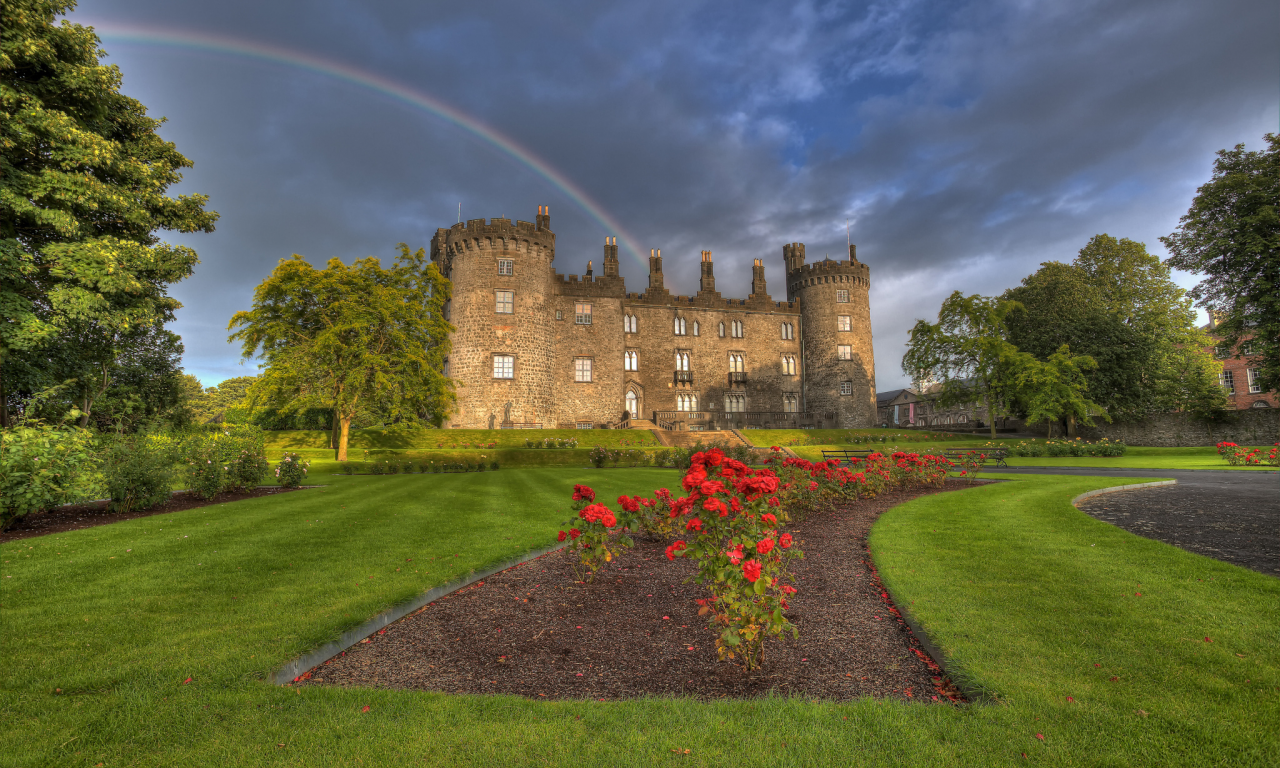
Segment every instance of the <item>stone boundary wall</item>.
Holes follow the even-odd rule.
[[[1223,421],[1205,421],[1183,413],[1160,414],[1142,422],[1108,424],[1099,420],[1096,427],[1078,426],[1077,433],[1081,438],[1092,441],[1104,438],[1123,441],[1130,446],[1174,447],[1211,446],[1223,441],[1255,446],[1270,445],[1280,441],[1280,409],[1250,409],[1230,412]],[[1046,426],[1042,423],[1023,427],[1027,431],[1046,434]]]

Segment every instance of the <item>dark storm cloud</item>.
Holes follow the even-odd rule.
[[[1268,3],[803,3],[653,2],[621,4],[254,2],[187,5],[145,0],[105,0],[83,6],[72,18],[85,23],[150,24],[280,45],[365,68],[442,99],[512,137],[570,178],[648,248],[663,248],[670,286],[695,291],[697,250],[713,250],[722,294],[747,294],[750,258],[765,258],[773,295],[783,297],[780,246],[805,241],[811,258],[845,253],[845,220],[873,274],[872,307],[880,388],[902,384],[899,364],[907,329],[952,290],[997,294],[1048,259],[1068,260],[1096,232],[1144,240],[1155,253],[1209,172],[1214,151],[1277,129],[1277,17]],[[187,239],[203,257],[195,278],[174,289],[186,305],[176,325],[187,343],[187,367],[210,383],[241,372],[222,328],[278,259],[297,251],[314,260],[390,254],[396,241],[425,246],[436,226],[452,224],[460,200],[464,218],[501,215],[530,219],[537,204],[552,203],[561,272],[580,273],[609,233],[540,176],[472,135],[372,92],[305,71],[211,54],[112,42],[104,44],[125,73],[125,90],[170,119],[164,134],[197,163],[180,190],[206,192],[222,217],[217,234]],[[634,291],[646,284],[643,266],[624,261],[623,272]]]

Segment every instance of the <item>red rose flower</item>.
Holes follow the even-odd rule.
[[[723,483],[719,481],[708,481],[710,480],[701,482],[699,489],[704,496],[711,496],[717,493],[722,493],[727,491]]]
[[[744,557],[743,546],[740,544],[728,552],[728,557],[733,565],[738,565]]]
[[[779,507],[780,503],[777,497],[773,496],[768,499],[768,504],[773,507]]]
[[[666,555],[669,560],[674,560],[675,554],[687,548],[686,543],[682,540],[678,540],[666,548]]]
[[[776,516],[771,513],[766,513],[761,516],[761,521],[767,523],[771,525],[777,525],[777,520]]]
[[[600,522],[606,527],[612,527],[617,524],[617,520],[613,513],[607,510],[600,519]]]
[[[595,492],[589,487],[582,485],[575,485],[572,499],[575,501],[583,501],[592,502],[595,498]]]
[[[789,585],[784,585],[781,587],[781,591],[789,595],[797,593],[797,589]]]
[[[756,547],[758,554],[766,554],[772,550],[775,544],[774,540],[769,537],[758,542]]]
[[[557,540],[560,542],[564,542],[567,536],[564,530],[559,531]]]
[[[721,500],[714,498],[707,498],[702,505],[706,511],[716,513],[723,517],[728,515],[728,507]]]
[[[698,518],[695,517],[688,521],[686,525],[686,531],[701,531],[703,526],[702,521]]]
[[[762,569],[761,562],[754,560],[748,560],[742,565],[744,577],[750,582],[754,583],[760,578]]]
[[[808,488],[809,491],[816,491],[818,488],[818,483],[814,481],[811,481]]]
[[[781,547],[785,549],[791,546],[793,542],[793,537],[788,533],[783,533],[779,538],[779,543]]]
[[[571,528],[569,532],[570,539],[576,539],[582,535],[580,530],[576,528]]]
[[[735,512],[741,512],[742,508],[741,504],[737,497],[733,497],[730,502],[731,509]]]

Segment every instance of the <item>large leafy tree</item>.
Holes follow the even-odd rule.
[[[180,303],[167,295],[167,286],[189,276],[198,258],[192,249],[161,242],[156,231],[211,232],[218,214],[204,210],[205,195],[169,197],[166,191],[192,163],[156,132],[164,120],[150,117],[141,103],[120,93],[121,76],[117,67],[100,65],[99,39],[90,28],[55,19],[75,6],[66,0],[6,0],[0,7],[0,308],[0,427],[9,422],[6,376],[13,356],[66,340],[85,344],[84,353],[120,349],[112,342],[146,326],[158,326],[170,320]]]
[[[943,383],[940,401],[943,405],[981,401],[986,405],[992,437],[996,435],[995,418],[1006,413],[1017,386],[1016,377],[1020,360],[1017,348],[1008,340],[1006,317],[1018,306],[1016,302],[977,295],[965,296],[957,290],[942,303],[936,324],[920,319],[911,330],[908,350],[902,361],[903,370],[915,381],[930,379]]]
[[[1088,355],[1072,355],[1068,345],[1064,344],[1044,361],[1037,360],[1028,353],[1022,353],[1021,363],[1018,367],[1017,382],[1024,395],[1026,406],[1026,422],[1048,421],[1051,425],[1059,421],[1066,421],[1068,437],[1075,437],[1077,422],[1092,426],[1094,414],[1110,421],[1109,416],[1101,406],[1086,397],[1085,393],[1088,388],[1085,372],[1097,368],[1097,363]],[[1052,426],[1048,434],[1052,437]]]
[[[1222,319],[1214,331],[1235,349],[1244,338],[1251,338],[1253,354],[1249,356],[1259,371],[1261,388],[1272,391],[1280,390],[1280,135],[1269,133],[1264,136],[1267,146],[1263,151],[1246,152],[1243,143],[1217,153],[1211,180],[1199,188],[1187,214],[1182,217],[1175,232],[1161,239],[1171,253],[1167,265],[1206,275],[1190,294],[1202,306]]]
[[[234,314],[228,329],[235,329],[228,340],[241,342],[244,359],[262,356],[264,373],[251,389],[253,395],[288,411],[317,407],[334,409],[339,425],[338,460],[345,462],[351,422],[362,407],[372,403],[391,418],[407,417],[437,420],[448,413],[454,401],[453,383],[442,373],[452,327],[444,318],[443,308],[450,295],[450,286],[421,248],[414,253],[403,243],[394,265],[383,270],[378,259],[370,257],[347,266],[335,258],[319,271],[298,256],[283,261],[255,291],[253,309]]]

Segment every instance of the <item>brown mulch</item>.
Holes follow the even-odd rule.
[[[220,493],[206,500],[188,491],[175,492],[166,502],[146,510],[137,510],[126,513],[112,513],[107,510],[108,502],[104,500],[61,507],[26,515],[18,519],[9,530],[0,532],[0,543],[16,540],[94,527],[153,515],[169,513],[299,490],[279,487],[260,487],[250,491]]]
[[[892,605],[871,565],[865,537],[880,513],[909,499],[939,491],[931,489],[895,493],[818,514],[791,528],[806,556],[795,567],[799,592],[791,599],[788,617],[800,631],[800,638],[766,642],[764,667],[753,673],[717,660],[714,637],[694,600],[707,596],[699,585],[683,581],[694,572],[693,563],[683,558],[667,561],[664,542],[640,540],[589,585],[575,583],[567,550],[560,550],[500,573],[430,604],[302,676],[299,685],[311,684],[428,690],[454,693],[507,694],[554,699],[623,699],[651,695],[682,695],[705,699],[757,697],[769,693],[832,700],[847,700],[867,696],[931,702],[963,701],[957,688],[943,677]]]

